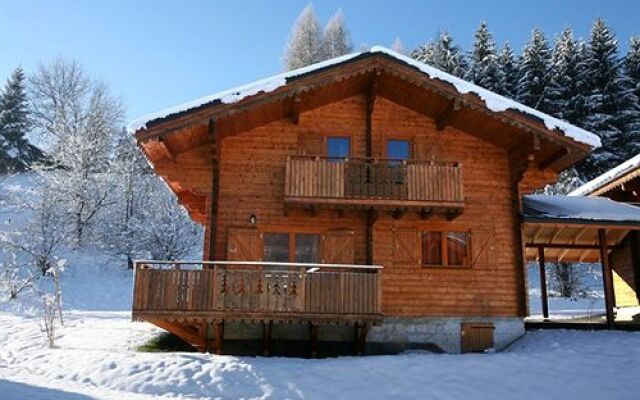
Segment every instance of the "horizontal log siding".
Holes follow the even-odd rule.
[[[397,221],[387,212],[380,212],[374,227],[374,263],[383,265],[382,282],[382,311],[389,316],[492,315],[517,315],[517,287],[513,246],[513,237],[516,225],[511,212],[512,194],[509,183],[508,159],[505,151],[473,136],[450,127],[438,132],[432,119],[383,99],[376,98],[373,117],[373,157],[386,157],[386,139],[420,140],[435,161],[461,162],[465,211],[451,223],[469,230],[490,232],[490,257],[481,257],[481,262],[468,269],[447,269],[423,268],[418,265],[395,265],[392,251],[394,226],[414,229],[447,223],[443,216],[433,215],[423,221],[417,213],[410,212]],[[351,136],[351,157],[365,157],[364,96],[359,96],[301,113],[298,126],[285,119],[221,141],[221,177],[216,255],[218,259],[226,259],[227,232],[230,227],[250,227],[249,216],[255,213],[259,229],[274,225],[304,228],[330,229],[343,228],[355,231],[355,262],[365,264],[365,215],[363,211],[347,210],[342,213],[334,210],[319,210],[314,214],[301,210],[292,209],[285,213],[284,198],[286,157],[297,154],[298,135]]]

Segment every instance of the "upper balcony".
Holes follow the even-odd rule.
[[[296,155],[287,157],[284,201],[289,205],[305,205],[310,206],[401,209],[410,207],[425,210],[438,209],[450,212],[460,212],[464,205],[461,164],[428,161],[360,158],[332,159],[325,157]]]

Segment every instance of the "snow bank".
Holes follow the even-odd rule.
[[[558,129],[570,138],[594,147],[599,147],[601,142],[598,136],[575,126],[487,90],[389,49],[381,46],[375,46],[366,52],[350,54],[277,75],[245,85],[217,93],[144,116],[131,122],[128,127],[129,131],[133,132],[146,128],[147,124],[153,121],[198,108],[216,102],[231,104],[261,92],[267,93],[286,85],[289,80],[295,77],[331,66],[343,63],[356,57],[368,54],[384,54],[413,67],[417,69],[433,79],[438,79],[452,84],[460,94],[475,93],[484,101],[487,108],[495,112],[514,110],[536,117],[543,121],[548,130]]]
[[[640,168],[640,153],[630,159],[579,187],[567,195],[572,196],[586,196],[629,172],[634,170]]]

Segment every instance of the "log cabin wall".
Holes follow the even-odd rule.
[[[512,213],[513,196],[509,174],[509,162],[506,150],[448,126],[438,132],[435,120],[379,97],[375,101],[372,119],[372,152],[374,157],[386,157],[385,144],[388,139],[411,139],[412,157],[462,163],[465,200],[465,212],[450,222],[442,215],[434,214],[424,217],[413,210],[395,219],[388,210],[376,212],[373,239],[373,263],[384,265],[383,280],[383,313],[387,316],[455,316],[472,315],[495,316],[519,316],[519,290],[514,245],[514,235],[519,225]],[[365,124],[365,94],[301,113],[297,125],[288,119],[280,120],[222,140],[220,152],[220,185],[215,259],[227,259],[228,231],[234,228],[248,228],[260,231],[279,230],[314,230],[320,232],[332,229],[354,230],[354,261],[361,264],[366,262],[365,210],[318,210],[314,212],[298,209],[285,210],[284,196],[285,162],[287,156],[310,151],[301,147],[301,138],[316,138],[323,156],[326,136],[349,136],[351,140],[351,157],[366,157]],[[464,230],[471,233],[471,266],[466,268],[421,267],[419,257],[419,231],[430,229]],[[417,253],[412,255],[400,254],[407,245]],[[251,214],[258,219],[253,227],[249,221]]]

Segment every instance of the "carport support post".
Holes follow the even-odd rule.
[[[546,321],[549,318],[548,303],[547,285],[545,265],[545,259],[544,246],[538,246],[538,253],[540,273],[540,279],[541,297],[543,317]]]
[[[615,302],[612,269],[609,260],[607,238],[605,229],[602,228],[598,229],[598,233],[600,252],[600,257],[602,269],[604,287],[606,314],[607,327],[611,329],[615,328],[615,323],[613,311]]]

